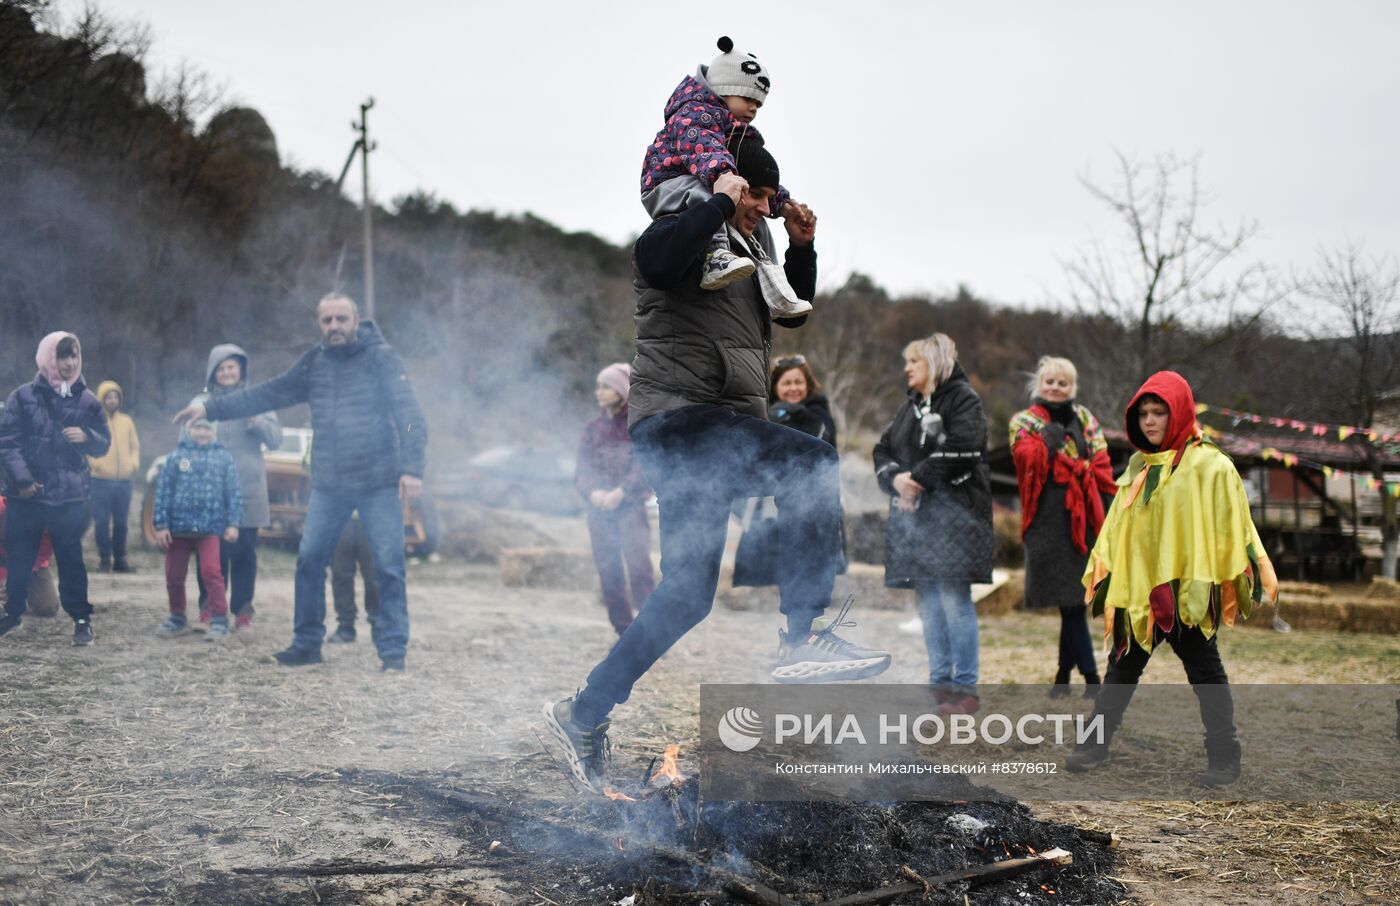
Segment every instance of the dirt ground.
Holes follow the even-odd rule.
[[[0,643],[0,903],[555,903],[549,891],[508,884],[487,853],[491,840],[471,823],[430,815],[351,773],[381,771],[537,799],[564,801],[575,794],[540,744],[539,705],[573,691],[614,638],[594,593],[504,588],[492,567],[442,563],[413,566],[410,573],[411,641],[407,674],[381,674],[366,631],[354,646],[326,648],[324,665],[290,671],[269,658],[290,639],[292,558],[266,551],[258,589],[256,630],[215,646],[197,635],[162,641],[153,635],[166,607],[157,556],[139,553],[135,576],[93,575],[96,647],[73,649],[67,619],[31,619]],[[1400,902],[1400,835],[1394,803],[1248,804],[1031,803],[1037,816],[1116,832],[1123,839],[1117,877],[1140,903]],[[670,742],[695,740],[699,682],[763,682],[777,642],[774,614],[718,610],[665,658],[614,716],[615,760],[631,775]],[[1395,639],[1316,633],[1233,632],[1222,643],[1233,682],[1400,682],[1400,643]],[[1045,682],[1055,646],[1057,620],[1016,614],[983,620],[983,682]],[[855,637],[892,646],[896,664],[880,681],[919,683],[927,677],[921,639],[896,630],[910,613],[864,612]],[[387,863],[451,863],[452,870],[310,878],[238,872],[347,859]],[[1170,655],[1154,659],[1143,681],[1180,682],[1181,668]]]

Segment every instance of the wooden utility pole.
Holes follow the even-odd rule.
[[[367,120],[367,113],[374,105],[374,100],[371,96],[368,100],[360,105],[360,118],[358,124],[352,122],[352,128],[359,132],[358,146],[361,154],[362,170],[363,237],[364,253],[364,289],[365,317],[372,320],[375,316],[374,275],[373,270],[373,241],[372,204],[370,196],[369,165],[369,153],[376,147],[369,139]]]

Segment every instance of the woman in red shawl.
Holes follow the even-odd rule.
[[[1070,671],[1077,667],[1086,680],[1086,697],[1094,697],[1100,681],[1086,615],[1081,577],[1104,516],[1104,497],[1116,490],[1105,442],[1097,420],[1086,408],[1075,403],[1078,371],[1069,359],[1042,356],[1029,389],[1033,404],[1010,420],[1012,453],[1016,468],[1022,508],[1022,536],[1025,547],[1026,571],[1025,607],[1030,608],[1058,607],[1061,617],[1058,667],[1051,695],[1057,698],[1069,695]]]

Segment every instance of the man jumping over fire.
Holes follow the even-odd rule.
[[[837,636],[850,602],[834,620],[820,615],[829,607],[841,550],[838,455],[828,443],[767,419],[767,376],[772,338],[769,307],[764,300],[764,268],[778,269],[764,219],[779,184],[778,164],[752,136],[733,150],[738,173],[725,173],[715,182],[713,197],[681,213],[660,217],[639,237],[634,248],[636,351],[631,377],[629,427],[636,457],[659,502],[662,581],[605,659],[595,667],[577,696],[544,706],[547,725],[562,745],[571,774],[584,786],[596,790],[606,768],[608,715],[658,659],[710,612],[717,586],[732,499],[774,495],[780,512],[780,545],[787,555],[780,569],[781,610],[788,620],[772,675],[778,682],[803,683],[861,679],[883,673],[892,661],[889,652],[861,647]],[[801,298],[811,299],[816,287],[815,215],[803,205],[792,205],[783,220],[790,239],[783,274]],[[753,260],[757,273],[712,292],[700,288],[704,259],[711,237],[727,223],[732,253]],[[780,327],[799,327],[807,316],[777,319]]]

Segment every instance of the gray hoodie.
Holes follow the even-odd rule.
[[[250,418],[218,422],[217,439],[233,456],[238,473],[243,500],[244,516],[241,528],[267,528],[271,521],[263,449],[274,450],[280,446],[283,432],[275,411]],[[204,375],[206,398],[213,399],[246,387],[249,379],[248,354],[236,344],[220,344],[211,349]],[[238,359],[242,367],[242,381],[234,387],[222,387],[216,383],[214,375],[218,365],[230,358]]]

